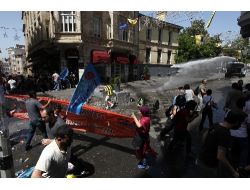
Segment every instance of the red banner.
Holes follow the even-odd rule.
[[[66,123],[75,130],[80,131],[88,131],[93,133],[110,137],[117,137],[121,138],[134,137],[135,133],[135,124],[133,118],[117,113],[105,110],[91,106],[87,105],[83,105],[80,115],[76,115],[69,112],[66,114],[67,107],[69,103],[69,100],[64,100],[45,97],[38,97],[37,99],[43,103],[48,102],[46,101],[51,100],[49,107],[53,108],[57,105],[61,105],[63,109],[62,114],[66,116]],[[22,95],[5,95],[7,101],[9,109],[16,107],[18,108],[16,112],[12,115],[15,117],[21,119],[28,119],[28,115],[25,109],[24,100],[28,98],[28,96]]]

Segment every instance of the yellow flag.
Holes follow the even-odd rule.
[[[202,41],[202,37],[203,39],[202,35],[195,35],[195,39],[196,45],[200,45]]]
[[[130,18],[127,19],[129,23],[133,26],[135,26],[137,24],[138,18],[134,19],[128,19]]]

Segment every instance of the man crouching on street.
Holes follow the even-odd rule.
[[[70,150],[69,148],[72,142],[73,134],[73,130],[66,125],[61,125],[55,132],[55,138],[50,144],[46,146],[42,152],[33,172],[31,178],[39,178],[43,177],[52,178],[64,178],[66,175],[68,167],[68,163],[70,158]]]

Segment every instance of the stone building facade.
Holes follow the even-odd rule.
[[[240,17],[238,19],[238,24],[241,28],[240,32],[243,38],[249,38],[250,36],[250,11],[242,11]]]
[[[79,69],[82,69],[90,62],[94,63],[103,81],[108,81],[117,76],[121,76],[121,80],[128,81],[132,75],[134,61],[138,54],[137,41],[138,43],[138,24],[134,27],[129,27],[121,32],[119,29],[120,24],[127,21],[127,18],[138,18],[138,12],[101,11],[103,12],[93,11],[86,12],[74,11],[22,11],[23,29],[25,39],[26,55],[29,63],[28,67],[32,69],[34,75],[41,73],[50,75],[55,71],[59,73],[66,67],[73,73],[79,78]]]
[[[5,74],[23,75],[26,75],[26,68],[25,70],[26,62],[25,49],[24,45],[20,45],[16,44],[16,47],[11,47],[7,49],[8,51],[8,58],[4,65],[4,70]]]
[[[175,63],[174,59],[177,52],[178,44],[178,37],[179,33],[182,28],[182,27],[174,24],[168,23],[164,21],[158,21],[154,18],[150,17],[140,14],[140,20],[139,43],[139,47],[140,51],[139,56],[139,60],[141,63],[152,64],[173,64]],[[149,26],[145,26],[145,20],[148,19],[150,24],[147,25]]]

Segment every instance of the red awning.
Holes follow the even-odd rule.
[[[92,59],[92,63],[94,64],[103,63],[110,63],[110,57],[107,51],[93,50],[95,51],[92,51],[91,55]]]
[[[129,64],[129,59],[126,57],[124,57],[118,56],[114,58],[114,60],[116,63],[125,64]]]

